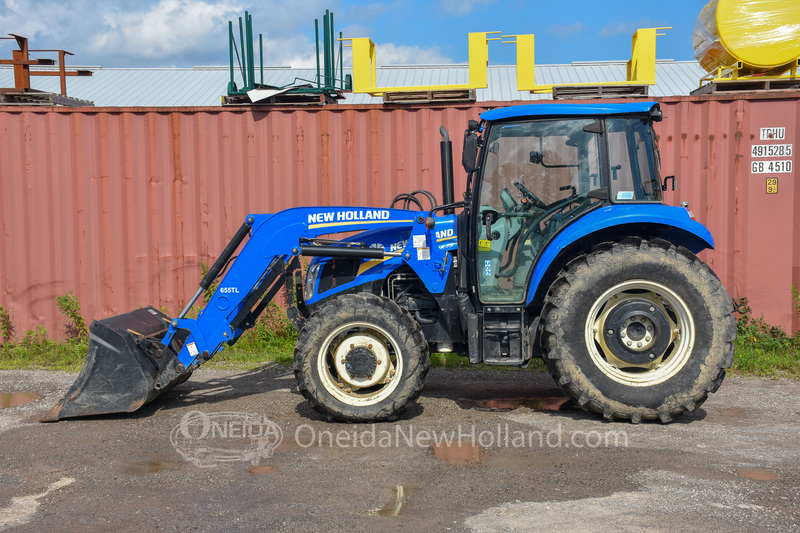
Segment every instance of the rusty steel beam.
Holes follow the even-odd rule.
[[[67,96],[66,76],[91,76],[93,72],[86,70],[77,70],[67,71],[65,64],[65,55],[75,55],[62,49],[28,49],[28,38],[10,33],[11,37],[4,37],[0,39],[15,39],[20,50],[12,50],[12,60],[0,59],[0,65],[14,65],[15,90],[31,91],[31,76],[60,76],[60,82],[61,96]],[[46,58],[38,59],[30,59],[29,54],[33,52],[58,53],[58,61]],[[58,65],[58,71],[39,71],[31,70],[30,66],[53,66]]]

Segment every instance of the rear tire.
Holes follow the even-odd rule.
[[[621,243],[615,243],[573,260],[559,275],[548,292],[542,314],[542,343],[548,368],[561,389],[585,410],[602,414],[607,419],[624,418],[636,423],[644,419],[658,419],[666,423],[686,411],[694,410],[706,400],[708,394],[717,390],[733,360],[733,343],[736,337],[736,326],[732,301],[719,280],[710,269],[689,251],[662,240],[629,239]]]
[[[396,419],[420,394],[429,365],[429,351],[420,326],[408,313],[391,300],[370,294],[345,295],[333,298],[308,318],[300,331],[294,353],[294,368],[299,390],[314,409],[331,419],[360,422]]]

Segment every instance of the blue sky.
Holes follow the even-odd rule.
[[[467,32],[500,31],[506,34],[536,34],[536,63],[547,64],[630,58],[631,36],[636,28],[672,26],[657,42],[658,59],[693,60],[692,29],[705,0],[673,0],[669,2],[614,0],[527,0],[397,0],[393,2],[350,2],[338,0],[275,1],[191,0],[0,0],[0,34],[16,33],[30,37],[32,48],[63,48],[75,54],[67,64],[112,67],[184,67],[227,64],[227,20],[235,20],[247,10],[253,14],[254,32],[264,34],[265,50],[264,65],[314,66],[314,23],[328,8],[334,13],[336,30],[348,37],[369,37],[376,43],[378,64],[420,64],[465,63],[467,59]],[[514,45],[490,43],[490,64],[514,64]],[[14,41],[0,41],[0,58],[10,58]]]

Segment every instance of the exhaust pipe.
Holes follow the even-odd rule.
[[[441,162],[442,170],[443,205],[454,204],[454,189],[453,166],[453,160],[452,143],[450,139],[449,134],[444,126],[440,126],[440,133],[443,139],[440,143]],[[444,211],[445,214],[453,214],[455,209],[449,208]]]

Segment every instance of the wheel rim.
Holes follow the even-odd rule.
[[[317,359],[318,373],[325,389],[338,400],[351,405],[373,405],[389,397],[399,383],[403,368],[403,358],[397,341],[385,330],[372,324],[359,322],[344,325],[333,331],[322,344]]]
[[[685,365],[691,356],[695,335],[695,325],[689,307],[676,293],[660,283],[641,280],[632,280],[614,286],[597,299],[588,314],[585,331],[586,344],[592,361],[603,374],[617,382],[630,386],[645,387],[659,384],[676,375]]]

